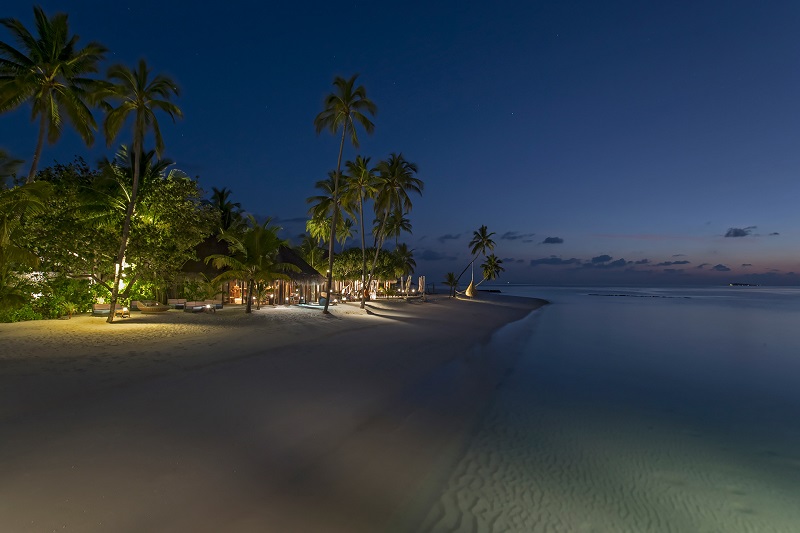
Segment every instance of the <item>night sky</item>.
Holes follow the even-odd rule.
[[[312,125],[335,76],[356,74],[379,109],[374,136],[361,135],[361,149],[345,148],[345,159],[361,153],[376,162],[397,151],[418,165],[426,187],[410,215],[414,235],[403,238],[415,252],[419,273],[438,283],[447,271],[460,272],[469,259],[468,240],[482,223],[496,233],[496,250],[506,269],[500,281],[551,284],[682,284],[744,282],[771,284],[800,284],[800,165],[800,2],[372,2],[342,5],[337,2],[146,2],[52,1],[42,4],[47,13],[66,12],[82,44],[97,39],[112,51],[105,66],[146,58],[155,71],[168,73],[179,83],[184,119],[173,125],[161,118],[166,154],[207,189],[227,187],[248,212],[276,217],[292,238],[302,232],[313,184],[335,167],[338,143],[328,132],[317,136]],[[0,146],[29,162],[37,135],[26,108],[0,116]],[[91,163],[116,151],[101,138],[88,150],[68,127],[59,144],[45,147],[40,167],[82,155]],[[32,29],[32,3],[6,2],[0,16],[17,18]],[[0,39],[11,40],[3,28]]]

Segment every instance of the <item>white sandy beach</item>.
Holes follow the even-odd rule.
[[[498,327],[524,317],[543,302],[482,294],[480,301],[455,301],[440,295],[423,302],[376,302],[366,313],[353,304],[335,306],[331,317],[312,309],[269,307],[245,316],[243,309],[232,306],[212,315],[170,311],[162,315],[140,315],[108,325],[103,318],[84,316],[63,320],[0,325],[0,472],[0,531],[360,531],[407,530],[423,511],[419,507],[461,451],[463,439],[509,361],[493,360],[479,349]]]

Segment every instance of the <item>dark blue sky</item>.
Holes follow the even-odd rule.
[[[379,108],[374,136],[363,135],[360,153],[378,160],[398,151],[419,165],[426,189],[410,216],[415,233],[405,239],[415,251],[419,273],[436,282],[467,263],[470,233],[483,223],[496,233],[497,253],[508,269],[502,281],[570,284],[725,283],[729,281],[797,283],[800,216],[798,174],[800,167],[800,4],[793,2],[373,2],[341,6],[337,3],[151,2],[122,3],[61,1],[42,4],[47,12],[65,11],[83,43],[96,39],[113,50],[108,62],[134,63],[139,57],[178,80],[185,119],[171,127],[162,119],[168,156],[206,188],[227,186],[248,211],[280,218],[292,236],[300,232],[313,184],[335,166],[338,143],[328,134],[316,136],[312,123],[334,76],[356,73]],[[36,133],[26,110],[0,117],[0,145],[29,160]],[[43,165],[82,153],[90,162],[114,152],[101,141],[88,151],[69,130],[57,145],[45,147]],[[15,2],[1,11],[32,26],[32,4]],[[344,157],[353,158],[357,151],[347,147]]]

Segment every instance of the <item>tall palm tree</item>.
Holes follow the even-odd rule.
[[[369,166],[370,159],[357,156],[355,160],[346,162],[345,166],[347,170],[345,177],[344,200],[346,204],[353,205],[359,220],[359,227],[361,238],[362,261],[361,282],[362,290],[365,285],[366,277],[366,257],[364,211],[364,200],[373,198],[377,191],[375,169]]]
[[[443,283],[449,287],[449,297],[453,297],[458,284],[458,280],[453,272],[448,272],[445,279]]]
[[[174,119],[182,116],[181,110],[173,103],[169,101],[172,95],[178,95],[178,89],[174,81],[168,77],[160,74],[150,78],[150,69],[142,58],[134,70],[122,65],[115,65],[109,68],[107,76],[111,82],[106,84],[99,93],[107,112],[104,122],[104,133],[110,146],[129,116],[133,114],[133,180],[131,197],[123,224],[123,228],[117,260],[117,265],[111,299],[111,311],[108,319],[109,323],[113,321],[123,263],[130,232],[130,227],[138,192],[140,171],[140,156],[147,131],[152,130],[155,140],[155,151],[160,156],[164,150],[164,145],[155,111],[162,111]],[[119,106],[113,107],[106,100],[119,100]]]
[[[365,113],[374,116],[377,111],[375,104],[367,97],[365,87],[355,85],[358,74],[347,80],[337,76],[333,82],[335,91],[326,97],[324,103],[324,110],[318,114],[314,121],[315,129],[318,134],[324,129],[329,129],[334,136],[341,128],[341,140],[338,155],[336,171],[332,196],[334,205],[338,205],[339,186],[338,182],[340,174],[342,157],[345,139],[349,132],[352,145],[358,149],[359,145],[356,124],[360,124],[369,135],[374,129],[374,125]],[[329,242],[329,264],[327,280],[327,291],[329,296],[332,288],[332,275],[334,256],[333,248],[338,220],[338,209],[334,209]],[[330,295],[327,299],[322,313],[328,313]]]
[[[495,280],[499,277],[500,273],[505,271],[504,267],[502,267],[502,260],[498,258],[495,254],[491,254],[486,257],[484,262],[481,266],[483,275],[483,279],[477,284],[479,285],[487,280]]]
[[[241,203],[237,202],[232,202],[229,198],[232,192],[231,190],[225,187],[219,189],[212,187],[211,203],[215,210],[219,212],[220,216],[221,230],[229,230],[236,220],[241,218]]]
[[[18,19],[0,18],[0,24],[8,29],[20,46],[20,50],[4,42],[0,42],[0,113],[15,109],[27,100],[32,102],[31,120],[39,120],[39,130],[37,142],[27,180],[28,184],[34,180],[43,147],[45,136],[52,145],[61,137],[64,116],[88,145],[92,145],[97,125],[87,104],[98,85],[98,81],[84,76],[98,71],[98,64],[105,56],[107,49],[97,42],[90,42],[83,49],[76,46],[80,36],[70,35],[67,14],[60,13],[48,18],[41,7],[33,7],[37,36],[33,35]]]
[[[466,270],[473,266],[476,259],[481,255],[486,256],[486,250],[492,251],[496,244],[492,238],[495,234],[495,232],[488,232],[488,229],[486,225],[482,225],[479,229],[473,232],[473,236],[469,244],[471,250],[472,258],[471,260],[458,276],[457,281],[462,277]],[[473,281],[474,279],[474,269],[473,271]]]
[[[378,191],[375,197],[374,206],[376,217],[381,220],[376,238],[376,248],[371,269],[365,287],[368,289],[372,281],[379,252],[383,245],[386,235],[385,231],[387,219],[394,213],[404,214],[410,212],[413,206],[410,193],[421,194],[424,187],[423,181],[414,176],[419,170],[415,164],[405,160],[402,154],[392,153],[386,161],[381,161],[376,167],[378,174]],[[365,308],[366,296],[366,291],[363,291],[361,302],[361,308]]]
[[[242,236],[238,236],[223,232],[221,238],[229,243],[230,254],[214,254],[207,257],[205,262],[212,263],[217,269],[228,268],[211,281],[215,284],[238,279],[244,280],[248,283],[246,313],[252,313],[252,297],[256,283],[260,282],[269,283],[279,279],[288,279],[286,271],[299,271],[297,266],[287,263],[281,262],[279,256],[280,246],[288,244],[277,236],[281,227],[271,225],[271,219],[267,219],[262,225],[258,225],[252,214],[249,218],[250,225],[248,230]]]

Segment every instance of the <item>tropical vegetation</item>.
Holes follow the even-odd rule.
[[[27,107],[37,128],[26,173],[20,174],[25,162],[0,148],[0,321],[52,318],[88,310],[93,302],[108,301],[113,309],[107,321],[114,322],[113,308],[134,299],[166,301],[166,297],[217,298],[231,280],[243,281],[247,287],[247,312],[276,281],[285,279],[296,267],[281,260],[280,250],[290,243],[279,236],[279,226],[247,215],[228,187],[211,187],[210,194],[166,157],[167,147],[159,120],[182,118],[177,81],[155,71],[142,59],[134,65],[114,64],[100,74],[109,50],[99,42],[84,42],[71,32],[66,13],[49,14],[35,6],[32,30],[16,19],[0,19],[0,26],[12,39],[0,41],[0,114]],[[411,248],[401,240],[412,231],[412,197],[424,191],[416,165],[397,152],[373,164],[371,157],[358,154],[345,161],[345,144],[359,148],[359,132],[372,133],[377,107],[355,76],[333,78],[333,88],[313,122],[317,134],[328,129],[339,141],[336,167],[315,183],[317,193],[309,197],[309,220],[295,250],[316,270],[327,274],[325,292],[332,295],[334,278],[364,304],[370,293],[409,292],[416,263]],[[99,122],[111,155],[92,166],[77,155],[73,161],[39,168],[45,140],[55,144],[68,124],[89,146],[94,142]],[[186,265],[200,261],[216,273],[186,271]],[[216,250],[199,256],[199,250]]]

